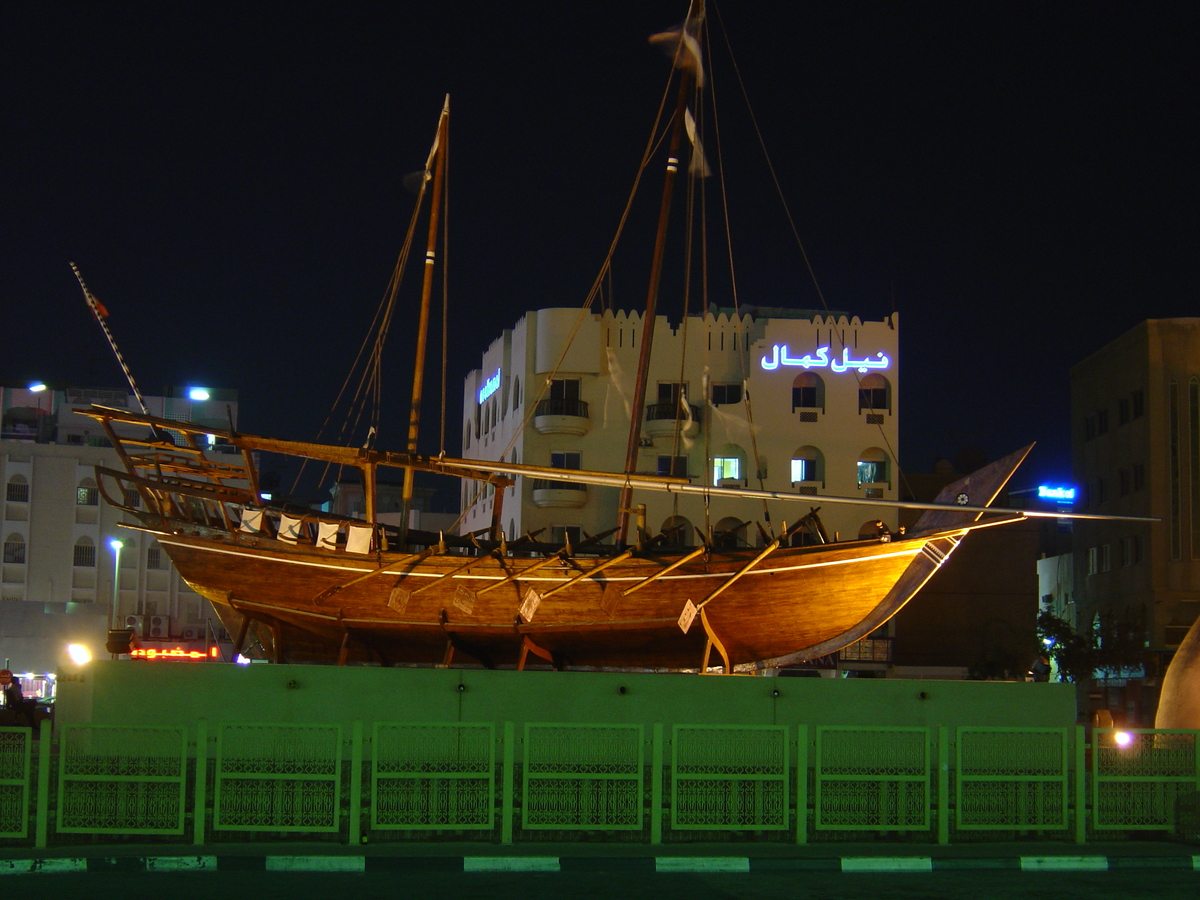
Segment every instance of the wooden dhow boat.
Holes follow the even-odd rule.
[[[908,532],[831,543],[813,508],[779,528],[761,528],[761,546],[726,549],[702,536],[699,547],[679,547],[673,534],[647,535],[643,523],[630,523],[635,490],[734,495],[752,500],[864,505],[862,498],[819,497],[693,484],[688,479],[635,474],[668,209],[683,135],[695,129],[688,97],[702,78],[696,55],[700,14],[693,11],[684,27],[658,41],[674,46],[680,85],[667,152],[669,156],[637,374],[625,472],[616,474],[417,454],[417,437],[425,343],[418,346],[406,453],[282,441],[161,418],[100,406],[81,411],[101,424],[123,462],[123,469],[97,468],[97,478],[106,501],[125,512],[128,526],[153,533],[187,583],[211,603],[242,653],[258,652],[278,661],[320,660],[435,665],[453,662],[524,668],[530,661],[559,667],[726,670],[787,664],[827,655],[869,634],[896,613],[944,562],[969,530],[1022,517],[987,508],[1028,452],[1028,447],[949,486]],[[544,544],[536,534],[504,538],[499,499],[519,475],[619,488],[619,521],[613,531],[570,544]],[[491,530],[464,536],[428,534],[380,523],[374,500],[379,475],[385,467],[403,470],[405,524],[415,473],[424,471],[474,480],[495,489]],[[263,501],[255,460],[258,453],[283,454],[361,473],[366,513],[361,520]],[[442,195],[448,109],[444,109],[422,181],[435,201]],[[426,332],[438,232],[436,202],[429,220],[418,332]],[[120,360],[102,312],[80,277],[85,297]],[[241,457],[240,464],[205,450],[214,438]],[[392,305],[378,321],[391,321]]]
[[[675,548],[654,540],[622,549],[609,545],[551,546],[529,537],[511,541],[418,534],[379,524],[369,504],[364,521],[263,503],[257,488],[255,452],[281,453],[357,469],[370,487],[383,466],[484,480],[502,490],[516,474],[677,492],[730,490],[689,484],[685,479],[615,475],[279,441],[235,433],[217,435],[243,456],[241,465],[211,460],[204,450],[212,428],[97,406],[82,412],[99,422],[119,451],[125,469],[96,468],[104,499],[128,515],[126,526],[153,533],[189,586],[209,600],[243,652],[252,636],[272,660],[376,661],[385,664],[444,664],[464,654],[483,666],[525,666],[530,653],[558,667],[674,669],[784,665],[828,654],[864,637],[894,615],[947,559],[968,530],[1022,517],[1002,510],[990,520],[980,518],[1029,450],[1021,450],[948,486],[908,533],[798,547],[786,545],[800,533],[822,530],[811,512],[764,547],[729,551]],[[743,495],[781,499],[774,492],[738,491]],[[145,437],[129,437],[129,426],[144,426]]]

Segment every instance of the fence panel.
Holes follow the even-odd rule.
[[[1193,802],[1198,786],[1196,730],[1096,729],[1093,733],[1093,828],[1099,830],[1150,830],[1173,829],[1176,823],[1176,807],[1182,801]]]
[[[1067,829],[1069,771],[1068,734],[1065,728],[1038,728],[1018,729],[991,727],[959,727],[957,731],[957,749],[956,828],[963,830]]]
[[[671,791],[671,828],[679,830],[783,830],[788,828],[788,735],[786,726],[702,726],[674,725],[672,735]]]
[[[224,725],[219,728],[215,768],[213,830],[292,832],[337,832],[340,826],[342,726],[272,724],[268,725]]]
[[[493,724],[421,724],[375,723],[372,742],[371,825],[373,829],[414,830],[491,830],[494,826],[495,766],[495,730]]]
[[[66,725],[61,728],[57,833],[140,834],[179,835],[184,831],[187,760],[187,735],[184,727]]]
[[[639,830],[643,829],[644,725],[587,725],[556,723],[526,723],[524,733],[524,761],[522,795],[522,828],[529,829],[586,830]]]
[[[817,728],[814,794],[816,830],[865,830],[888,831],[928,830],[930,826],[930,739],[928,730],[923,728],[872,728],[827,726]]]
[[[29,727],[0,727],[0,837],[25,838],[28,834],[30,785],[32,758],[32,731]]]

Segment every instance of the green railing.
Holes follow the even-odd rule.
[[[864,831],[931,843],[1013,839],[1111,840],[1121,832],[1200,838],[1200,759],[1196,731],[1096,730],[1087,744],[1083,728],[898,727],[589,723],[430,723],[276,724],[210,724],[201,719],[189,727],[69,725],[53,738],[46,723],[37,735],[27,728],[0,728],[0,846],[70,847],[96,835],[141,835],[156,842],[196,846],[251,840],[309,840],[349,844],[434,840],[514,843],[572,839],[674,844],[700,840],[791,842],[861,840]]]

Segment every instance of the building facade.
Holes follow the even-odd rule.
[[[896,314],[878,322],[785,309],[760,309],[737,313],[716,308],[675,325],[657,317],[636,469],[647,474],[690,476],[693,483],[812,496],[811,502],[748,501],[734,497],[634,492],[633,506],[644,504],[647,534],[666,534],[676,544],[696,544],[699,530],[720,546],[754,546],[820,504],[821,494],[863,498],[863,505],[824,505],[819,512],[830,539],[877,533],[880,520],[895,529],[895,512],[871,506],[870,500],[897,498],[895,471],[899,393],[897,381],[898,337]],[[624,468],[643,319],[639,313],[552,308],[530,312],[493,342],[464,383],[463,457],[616,473]],[[464,482],[462,533],[488,529],[500,504],[499,525],[510,539],[531,532],[545,542],[579,541],[611,531],[618,519],[619,489],[548,481],[522,475],[501,497]]]
[[[1093,705],[1109,709],[1128,724],[1152,723],[1161,673],[1200,611],[1200,318],[1146,320],[1071,369],[1073,474],[1082,492],[1081,511],[1114,515],[1157,517],[1156,522],[1077,521],[1073,570],[1077,627],[1103,630],[1115,624],[1137,630],[1146,648],[1145,666],[1098,680]]]
[[[10,660],[15,671],[39,674],[56,672],[65,661],[67,643],[83,644],[94,654],[103,653],[107,628],[133,626],[147,641],[174,642],[204,639],[210,623],[218,624],[207,602],[184,584],[151,533],[118,527],[123,515],[104,501],[94,467],[124,468],[96,421],[75,414],[75,409],[95,404],[137,409],[135,398],[122,391],[74,389],[60,390],[2,387],[0,393],[4,426],[0,435],[0,480],[5,486],[0,502],[0,531],[4,540],[0,624],[0,656]],[[176,396],[146,398],[152,414],[169,419],[211,422],[217,435],[236,423],[236,395],[232,392],[209,392],[209,400],[192,399],[183,391]],[[221,451],[216,437],[212,452]],[[135,491],[128,501],[139,502]]]

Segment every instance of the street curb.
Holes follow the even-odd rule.
[[[396,857],[349,855],[323,856],[210,856],[80,857],[0,860],[0,875],[192,872],[268,871],[286,873],[362,874],[367,872],[432,870],[469,873],[650,872],[661,874],[731,874],[755,872],[839,871],[848,874],[894,874],[973,870],[1009,870],[1031,872],[1104,871],[1114,869],[1167,869],[1200,871],[1200,856],[1081,856],[959,857],[935,858],[920,856],[883,857],[753,858],[739,856],[635,857],[448,856],[444,857]]]

